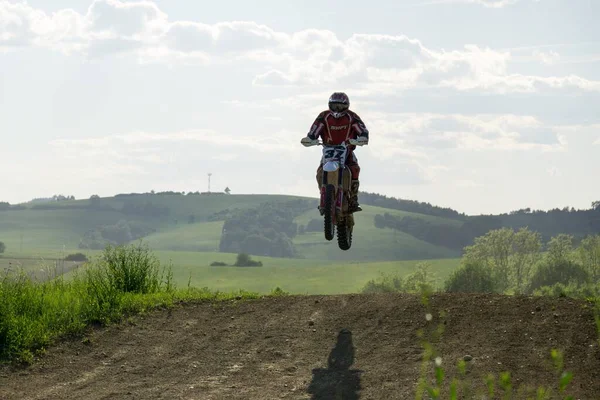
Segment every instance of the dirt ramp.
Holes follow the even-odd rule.
[[[479,384],[488,372],[511,371],[515,385],[555,384],[557,380],[549,361],[549,349],[556,347],[565,351],[565,367],[574,373],[571,394],[580,399],[600,399],[600,356],[595,325],[591,309],[574,300],[476,295],[443,295],[432,297],[433,320],[428,322],[419,296],[395,295],[297,296],[225,303],[188,304],[168,311],[161,311],[93,333],[89,341],[65,342],[49,350],[44,358],[27,370],[0,370],[0,399],[346,399],[413,399],[423,354],[417,331],[431,331],[441,323],[444,327],[443,339],[437,344],[449,379],[454,375],[456,361],[468,355],[473,359],[467,363],[468,379]]]

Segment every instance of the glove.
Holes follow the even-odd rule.
[[[368,137],[363,136],[359,136],[357,139],[358,145],[360,146],[364,145],[368,145],[369,140]]]
[[[307,136],[308,137],[303,137],[301,140],[301,144],[305,146],[306,147],[308,147],[314,144],[314,140]]]

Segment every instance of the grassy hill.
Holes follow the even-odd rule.
[[[409,260],[451,258],[460,256],[459,252],[440,246],[436,246],[416,238],[406,233],[390,229],[375,228],[374,217],[378,214],[388,213],[398,217],[409,216],[415,218],[420,218],[435,223],[460,226],[463,222],[438,217],[370,206],[363,206],[363,211],[355,214],[354,240],[351,250],[344,252],[340,251],[335,240],[330,242],[324,240],[323,230],[301,234],[294,239],[294,243],[299,253],[306,258],[316,259],[353,260],[365,261],[370,260]],[[307,225],[311,219],[319,219],[320,215],[316,209],[308,212],[296,218],[295,222],[301,225]]]
[[[273,195],[193,195],[171,194],[137,194],[94,199],[33,204],[28,204],[22,209],[0,211],[0,240],[6,244],[11,257],[41,258],[42,256],[58,258],[69,252],[79,251],[78,246],[86,232],[108,225],[114,225],[122,221],[143,226],[150,233],[142,238],[153,250],[177,252],[213,252],[218,250],[225,216],[214,214],[255,208],[264,203],[287,202],[301,197]],[[399,231],[375,228],[374,215],[388,213],[397,216],[408,216],[430,222],[460,226],[461,221],[434,216],[365,205],[364,211],[356,215],[355,241],[351,250],[347,252],[340,251],[335,242],[325,242],[322,231],[300,234],[293,241],[300,258],[310,259],[313,264],[325,265],[329,261],[375,261],[428,259],[457,257],[457,252],[440,246],[436,246]],[[312,219],[320,217],[315,208],[294,219],[298,225],[305,225]]]
[[[144,240],[151,248],[159,250],[180,251],[189,251],[209,252],[218,251],[222,228],[224,221],[215,221],[211,222],[203,222],[184,225],[161,231],[147,236]]]
[[[0,240],[6,244],[8,254],[13,258],[59,258],[65,254],[77,251],[82,240],[93,250],[93,237],[124,224],[132,228],[126,239],[136,241],[141,238],[154,250],[177,252],[213,252],[218,250],[225,220],[238,211],[255,210],[265,203],[281,204],[303,199],[308,201],[309,211],[301,207],[290,217],[300,229],[292,241],[298,257],[310,260],[316,265],[324,265],[330,262],[354,261],[369,262],[450,258],[458,257],[463,246],[471,243],[474,238],[494,229],[507,226],[516,229],[523,226],[539,231],[545,240],[556,233],[575,234],[576,240],[588,234],[600,231],[600,207],[587,210],[551,210],[547,212],[526,210],[491,216],[469,216],[423,203],[405,201],[374,194],[362,194],[363,212],[357,213],[353,247],[347,252],[339,250],[335,242],[324,241],[321,218],[316,209],[317,200],[294,196],[270,195],[213,195],[165,193],[153,194],[119,194],[113,197],[28,204],[11,206],[6,203],[0,207]],[[313,229],[305,230],[312,222]]]
[[[76,249],[84,233],[99,226],[115,224],[122,220],[142,223],[162,234],[185,225],[192,214],[197,222],[205,220],[212,214],[228,209],[245,209],[255,207],[267,201],[286,201],[297,197],[270,195],[189,196],[177,195],[144,195],[120,196],[100,199],[99,207],[91,208],[90,200],[69,201],[28,205],[26,209],[6,211],[0,211],[0,241],[4,242],[11,252],[21,251],[26,252],[45,250]],[[149,203],[157,207],[166,207],[170,210],[168,216],[138,215],[120,212],[124,205],[142,205]],[[212,224],[200,228],[200,230],[212,229]]]

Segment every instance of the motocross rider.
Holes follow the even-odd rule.
[[[318,115],[306,137],[301,140],[301,143],[306,146],[310,145],[311,141],[317,140],[320,137],[325,144],[331,144],[336,145],[345,142],[349,139],[357,139],[360,145],[368,145],[369,132],[361,118],[355,113],[349,109],[350,102],[348,96],[342,92],[335,92],[330,96],[328,104],[330,110],[323,111]],[[356,156],[354,153],[355,145],[348,145],[348,154],[346,160],[346,165],[350,168],[352,177],[349,200],[349,212],[363,211],[358,202],[359,180],[360,167]],[[319,172],[323,165],[322,160],[317,170],[317,182]]]

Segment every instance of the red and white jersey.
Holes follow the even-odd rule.
[[[354,139],[360,136],[367,137],[369,133],[362,119],[355,113],[349,110],[342,116],[336,119],[329,109],[320,113],[315,120],[307,136],[314,140],[321,138],[324,143],[335,145],[343,143],[352,138]],[[350,146],[352,150],[356,146]]]

